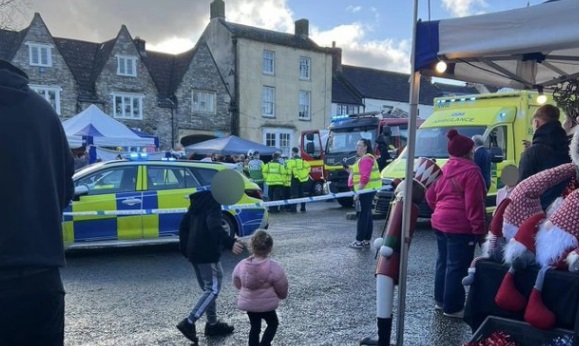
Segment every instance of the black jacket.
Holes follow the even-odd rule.
[[[0,195],[2,199],[0,210],[0,268],[17,267],[57,267],[65,265],[61,224],[63,208],[67,206],[73,195],[72,177],[74,170],[73,158],[60,120],[50,104],[39,95],[28,87],[28,78],[26,74],[7,62],[0,59]]]
[[[483,177],[487,191],[490,189],[491,183],[491,155],[488,149],[482,146],[475,150],[474,157],[474,161],[481,170],[481,173]]]
[[[569,151],[569,145],[566,133],[562,127],[560,122],[558,121],[544,124],[536,130],[530,147],[524,151],[521,158],[519,168],[519,182],[530,176],[547,169],[555,167],[570,162]],[[562,193],[565,185],[569,182],[565,181],[547,190],[541,198],[541,203],[544,210]]]
[[[193,263],[215,263],[219,261],[222,249],[232,249],[236,239],[232,237],[223,229],[221,206],[213,197],[210,191],[201,191],[190,195],[190,205],[188,210],[183,217],[180,226],[179,236],[181,253]]]

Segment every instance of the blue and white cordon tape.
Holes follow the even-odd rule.
[[[319,196],[298,198],[294,199],[273,201],[234,205],[226,206],[222,206],[222,210],[232,210],[239,211],[243,209],[251,209],[259,207],[277,206],[311,202],[315,202],[332,199],[346,197],[351,197],[362,194],[386,190],[392,190],[392,186],[385,186],[377,189],[367,189],[354,192],[353,191],[337,193],[331,193]],[[149,215],[156,214],[179,213],[185,213],[188,208],[173,208],[169,209],[146,209],[124,210],[93,211],[73,212],[64,212],[63,216],[98,216],[131,215]],[[204,191],[211,190],[210,185],[196,188],[197,191]]]

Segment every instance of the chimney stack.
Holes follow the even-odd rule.
[[[133,40],[136,47],[139,53],[146,55],[146,41],[136,36]]]
[[[225,4],[223,0],[214,0],[210,5],[210,19],[213,20],[214,18],[218,18],[225,19]]]
[[[296,21],[295,22],[295,35],[300,37],[304,39],[308,38],[309,34],[309,21],[306,19],[300,19]]]
[[[336,45],[335,41],[332,41],[332,47],[330,48],[329,49],[331,53],[332,57],[332,71],[333,73],[338,72],[342,72],[342,50],[341,48],[337,48]]]

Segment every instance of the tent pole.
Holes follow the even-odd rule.
[[[402,242],[400,252],[399,291],[399,296],[396,346],[402,346],[404,341],[404,330],[407,278],[408,253],[411,239],[410,234],[413,181],[413,179],[416,133],[416,127],[418,111],[418,99],[420,84],[420,73],[415,71],[416,30],[418,5],[418,0],[414,0],[413,27],[412,34],[413,40],[411,54],[411,71],[409,103],[410,107],[410,112],[408,122],[408,137],[406,149],[407,158],[406,162],[404,199],[402,221]]]

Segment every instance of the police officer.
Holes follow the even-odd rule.
[[[260,154],[258,151],[254,151],[251,159],[248,163],[248,167],[249,175],[250,179],[260,186],[260,188],[264,188],[263,184],[264,178],[262,171],[264,163],[260,158]]]
[[[273,156],[272,160],[263,166],[262,171],[264,177],[265,183],[268,187],[269,201],[281,200],[282,199],[284,184],[284,179],[286,174],[286,170],[284,166],[280,161],[281,155],[276,152]],[[269,211],[273,213],[278,213],[281,209],[277,206],[269,207]]]
[[[292,157],[286,161],[286,167],[291,180],[291,186],[290,190],[291,198],[303,198],[306,184],[309,179],[310,167],[309,163],[301,158],[298,154],[300,150],[296,147],[292,147]],[[297,204],[291,204],[289,211],[294,213],[297,212]],[[301,203],[300,211],[305,213],[306,209],[305,207],[306,203]]]

